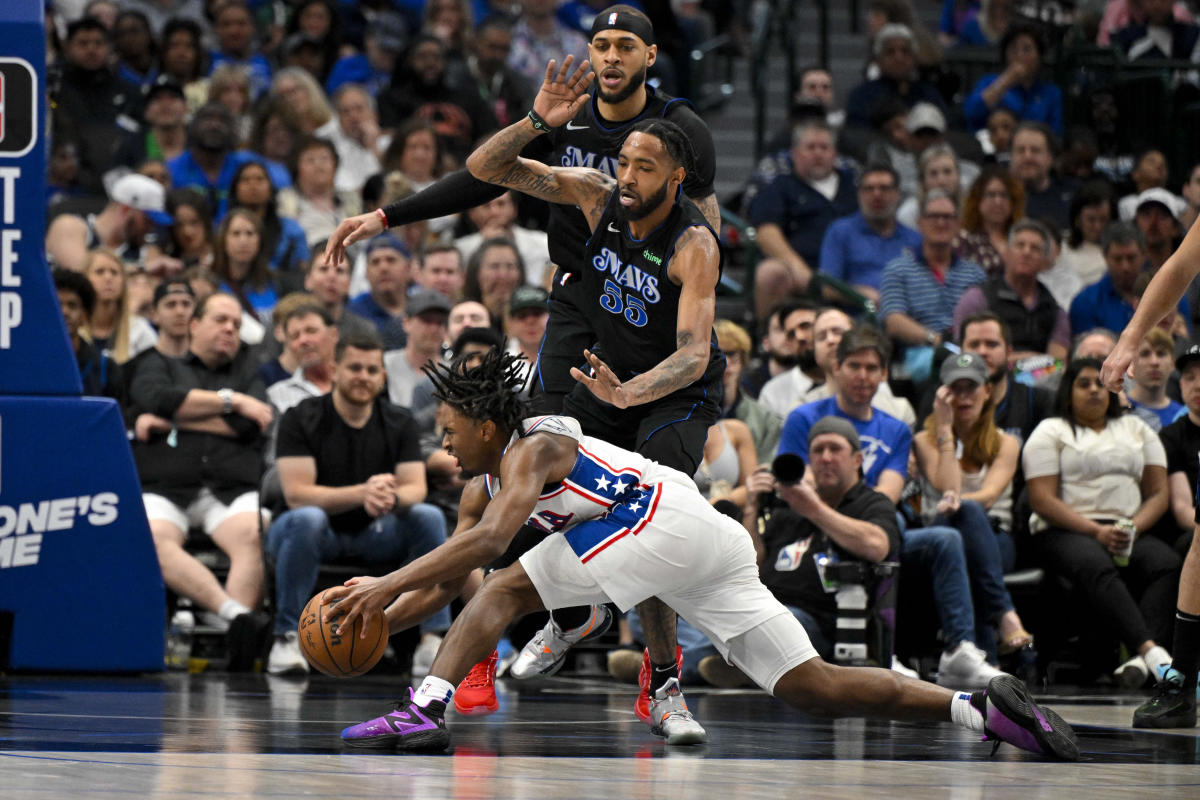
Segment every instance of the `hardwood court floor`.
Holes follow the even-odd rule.
[[[1064,689],[1040,695],[1077,727],[1084,756],[1079,764],[1051,763],[1002,745],[997,753],[948,723],[931,726],[846,719],[831,722],[807,717],[756,691],[688,689],[689,705],[710,732],[707,746],[669,748],[633,716],[633,689],[601,680],[563,677],[534,682],[501,681],[501,711],[490,717],[449,717],[454,743],[449,755],[368,755],[342,749],[337,735],[343,726],[385,712],[401,686],[386,678],[290,680],[256,675],[166,674],[135,677],[0,676],[0,798],[293,798],[513,798],[583,800],[686,798],[730,800],[803,797],[1008,798],[1200,798],[1200,729],[1148,733],[1129,729],[1130,714],[1141,696]]]

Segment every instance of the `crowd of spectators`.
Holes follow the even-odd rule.
[[[956,687],[984,685],[1004,657],[1033,654],[1039,619],[1021,619],[1003,578],[1018,565],[1039,565],[1092,609],[1077,627],[1105,645],[1092,673],[1145,680],[1166,657],[1180,548],[1190,539],[1200,424],[1200,349],[1192,348],[1200,285],[1146,338],[1124,392],[1110,396],[1098,387],[1097,364],[1131,316],[1149,277],[1169,256],[1200,210],[1200,164],[1170,164],[1168,148],[1133,146],[1076,123],[1046,61],[1081,35],[1139,57],[1191,58],[1199,36],[1182,3],[1110,0],[1093,29],[1082,6],[1067,35],[1009,0],[947,0],[934,37],[905,0],[876,0],[868,6],[869,42],[860,83],[842,88],[820,67],[801,70],[787,123],[738,197],[723,198],[753,224],[762,258],[750,266],[747,318],[717,320],[717,343],[726,356],[722,421],[712,427],[696,480],[711,502],[744,521],[760,552],[764,580],[796,611],[823,653],[832,654],[836,612],[817,557],[900,562],[905,579],[930,585],[938,619],[898,623],[941,631],[938,680]],[[48,28],[53,99],[46,250],[86,391],[123,404],[166,584],[235,640],[266,629],[260,614],[266,566],[275,569],[273,673],[305,669],[294,639],[296,617],[323,560],[353,556],[378,569],[424,554],[444,539],[463,480],[440,446],[424,364],[493,343],[524,355],[535,371],[552,274],[541,204],[507,193],[466,213],[410,223],[349,248],[347,264],[325,263],[324,244],[342,220],[420,191],[459,166],[480,138],[524,115],[547,59],[586,55],[585,33],[603,3],[529,0],[501,8],[483,1],[59,0]],[[655,25],[696,36],[729,9],[676,3],[655,11]],[[948,65],[956,46],[993,46],[995,68],[964,86]],[[189,529],[202,530],[231,560],[223,583],[184,547]],[[664,92],[689,93],[689,67],[665,46],[650,76]],[[775,486],[765,467],[777,453],[798,454],[812,465],[803,485]],[[695,641],[687,670],[722,685],[741,680]],[[431,618],[414,661],[427,668],[449,613]]]

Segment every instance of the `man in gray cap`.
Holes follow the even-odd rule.
[[[770,491],[771,485],[788,507],[774,511],[760,539],[753,533],[760,560],[760,578],[774,596],[784,604],[802,624],[819,655],[830,661],[836,636],[837,605],[835,595],[825,589],[821,572],[826,554],[835,554],[840,562],[857,560],[876,563],[899,555],[900,537],[894,506],[886,496],[870,488],[862,478],[863,453],[858,433],[848,420],[832,415],[820,418],[810,429],[808,439],[808,459],[815,484],[802,480],[792,484],[776,483],[765,469],[756,473],[746,482],[749,491]],[[713,651],[697,664],[702,678],[717,686],[746,685],[744,676]]]
[[[440,360],[442,343],[446,336],[450,303],[442,294],[431,290],[419,290],[408,297],[405,310],[404,329],[407,336],[407,344],[403,349],[390,351],[384,355],[384,364],[387,372],[389,397],[392,403],[407,408],[411,405],[413,390],[417,384],[428,380],[421,371],[421,367],[430,362]]]

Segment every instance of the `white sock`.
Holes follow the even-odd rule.
[[[418,707],[427,708],[431,702],[437,701],[448,705],[455,691],[455,686],[444,680],[433,676],[426,676],[413,696],[413,701]]]
[[[1160,646],[1156,645],[1146,652],[1143,658],[1145,663],[1156,683],[1160,680],[1160,672],[1159,667],[1171,666],[1172,661],[1172,657],[1166,649]]]
[[[984,716],[971,702],[971,694],[966,692],[955,692],[951,702],[951,714],[952,722],[967,730],[981,734],[985,733]]]
[[[231,598],[223,603],[218,611],[218,615],[225,620],[231,622],[237,617],[251,611],[248,607]]]

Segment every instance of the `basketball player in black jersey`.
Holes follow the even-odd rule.
[[[720,212],[712,185],[715,172],[715,152],[710,131],[686,101],[657,92],[645,83],[646,72],[657,56],[653,28],[644,13],[625,5],[615,5],[598,14],[592,28],[588,54],[599,75],[595,92],[563,124],[532,141],[522,155],[553,166],[592,166],[615,178],[618,151],[631,127],[645,119],[668,119],[684,129],[693,151],[693,165],[683,180],[683,192],[695,202],[710,227],[719,228]],[[552,204],[548,229],[551,259],[558,265],[550,301],[547,331],[539,356],[534,402],[539,413],[560,413],[565,396],[575,384],[570,370],[588,366],[582,352],[597,340],[592,327],[598,295],[588,297],[582,278],[586,268],[582,255],[591,231],[584,216],[573,204]],[[446,176],[418,194],[390,206],[343,221],[331,237],[325,253],[326,261],[343,262],[347,246],[381,233],[385,228],[465,210],[498,197],[504,188],[478,180],[465,169]],[[665,680],[676,655],[674,613],[654,599],[638,607],[653,671],[643,664],[644,678],[636,707],[639,717],[647,719],[649,694]],[[656,460],[691,474],[702,455],[704,439],[692,437],[677,448],[677,454],[655,452]],[[541,538],[542,533],[526,527],[496,567],[506,566]],[[566,630],[581,630],[588,622],[588,609],[554,612],[555,622]],[[593,427],[587,418],[580,420],[586,433],[607,439],[610,429]],[[658,441],[674,435],[664,430]]]

